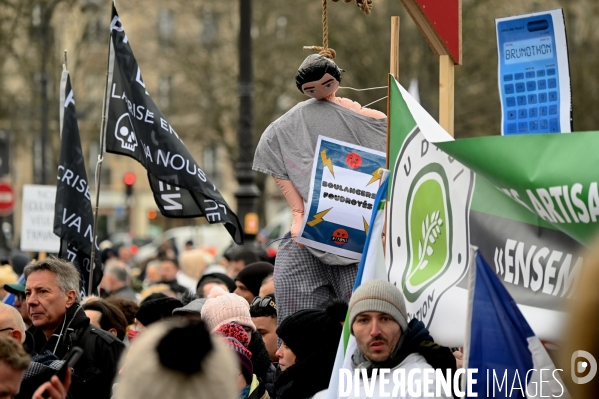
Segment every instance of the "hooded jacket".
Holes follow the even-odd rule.
[[[391,375],[395,369],[404,369],[406,377],[411,369],[440,368],[445,373],[446,369],[451,369],[451,381],[456,370],[456,364],[454,356],[449,348],[440,346],[435,343],[428,330],[420,320],[412,319],[408,325],[408,330],[401,336],[399,344],[390,358],[383,362],[375,363],[366,359],[360,350],[356,349],[352,357],[352,368],[366,369],[369,378],[375,369],[391,369]],[[373,396],[365,391],[364,381],[360,380],[360,391],[359,398],[378,398],[380,378],[376,378],[377,386],[374,387]],[[424,382],[421,374],[412,381],[413,389],[424,394]],[[433,384],[429,386],[434,391],[436,384],[433,374]],[[389,394],[393,389],[393,384],[387,384]],[[411,396],[395,396],[395,398],[411,398]],[[441,396],[437,398],[449,398],[453,396]]]
[[[73,346],[77,346],[83,348],[83,355],[74,367],[74,373],[71,387],[69,393],[73,399],[109,399],[111,395],[111,386],[118,369],[118,362],[125,346],[120,340],[111,334],[90,324],[90,320],[86,315],[80,304],[76,303],[67,310],[63,322],[48,341],[41,328],[31,326],[28,330],[34,337],[36,353],[41,354],[48,351],[60,359],[64,358]]]

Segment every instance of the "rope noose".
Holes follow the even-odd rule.
[[[320,55],[332,60],[336,58],[336,53],[334,49],[328,47],[328,25],[327,4],[327,0],[322,0],[323,14],[322,18],[323,30],[323,46],[304,46],[304,50],[318,51]],[[371,13],[372,7],[372,0],[356,0],[356,6],[367,15]],[[353,0],[344,0],[345,4],[350,2]],[[337,2],[340,0],[331,0]]]

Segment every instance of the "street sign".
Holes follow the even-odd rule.
[[[13,212],[15,203],[16,201],[16,197],[13,188],[11,184],[7,182],[0,182],[0,216],[5,216],[9,215]]]

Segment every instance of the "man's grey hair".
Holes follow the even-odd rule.
[[[105,268],[116,266],[117,267],[126,268],[127,266],[127,264],[121,260],[113,257],[114,258],[111,258],[107,259],[104,265]]]
[[[129,276],[127,271],[125,268],[115,265],[105,267],[104,274],[109,274],[115,277],[117,281],[121,282],[126,283],[128,282]]]
[[[50,257],[30,264],[25,267],[24,272],[25,278],[27,279],[31,273],[47,270],[55,274],[57,282],[64,296],[71,290],[73,290],[77,293],[76,300],[79,304],[81,300],[80,291],[80,282],[81,278],[79,272],[73,263],[53,257]]]
[[[153,268],[157,268],[155,269],[160,270],[161,266],[161,261],[157,260],[153,260],[148,263],[146,267],[146,270],[151,267]]]

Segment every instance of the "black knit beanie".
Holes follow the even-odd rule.
[[[143,302],[134,317],[146,327],[153,323],[162,319],[172,317],[172,311],[177,308],[184,307],[180,300],[169,297],[163,298]]]
[[[340,301],[335,301],[328,306],[326,310],[318,309],[309,309],[301,310],[285,318],[276,331],[278,336],[291,350],[295,355],[299,362],[313,354],[329,350],[332,346],[336,352],[343,328],[341,324],[345,319],[347,313],[348,307],[347,303]]]
[[[218,280],[223,283],[228,287],[229,292],[234,292],[236,288],[236,286],[233,280],[225,274],[221,273],[210,273],[202,276],[199,281],[197,285],[198,292],[204,281],[211,279]]]
[[[274,267],[272,264],[265,262],[256,262],[248,265],[243,268],[238,274],[235,280],[243,283],[254,296],[258,296],[259,292],[262,282],[266,277],[274,272]]]

